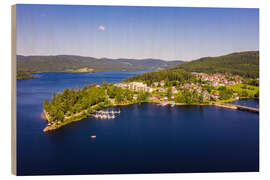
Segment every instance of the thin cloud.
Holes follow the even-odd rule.
[[[105,31],[105,27],[101,25],[97,28],[101,31]]]
[[[46,17],[48,15],[45,13],[41,13],[40,16],[42,17]]]

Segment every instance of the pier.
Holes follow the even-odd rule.
[[[116,115],[116,114],[120,114],[120,110],[116,111],[110,110],[112,111],[107,111],[99,110],[101,111],[97,111],[96,114],[92,115],[96,118],[99,119],[115,119]]]
[[[248,106],[234,105],[238,108],[236,109],[243,110],[252,112],[256,113],[259,113],[259,109],[258,108],[246,107]]]
[[[220,107],[232,109],[239,110],[248,111],[250,112],[259,113],[259,109],[257,108],[250,107],[246,106],[231,104],[225,103],[216,103],[213,105]]]

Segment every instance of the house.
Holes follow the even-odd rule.
[[[153,88],[147,88],[147,92],[151,92],[150,93],[154,91]]]
[[[213,85],[211,86],[217,86],[218,84],[218,82],[217,81],[213,81],[211,84]]]
[[[235,81],[229,81],[228,85],[234,85],[235,83]]]
[[[178,92],[178,90],[174,87],[172,87],[172,92],[173,94],[177,94]]]
[[[238,93],[233,93],[234,98],[237,100],[239,100],[240,97]]]
[[[184,84],[179,87],[182,89],[186,89],[191,87],[191,85],[189,84]]]
[[[161,96],[160,98],[160,95],[156,95],[154,94],[152,95],[151,95],[150,99],[153,100],[160,100]]]
[[[164,86],[165,85],[165,81],[163,79],[160,83],[161,86]]]
[[[123,83],[119,83],[117,84],[114,85],[118,87],[124,88],[128,87],[128,85]]]
[[[134,94],[133,99],[136,100],[138,99],[138,95],[136,94]]]
[[[206,90],[204,90],[202,94],[203,94],[203,97],[207,97],[205,96],[209,95],[208,91]]]
[[[237,83],[241,83],[243,82],[239,79],[237,79],[236,81]]]
[[[215,99],[219,99],[220,97],[219,93],[218,92],[214,92],[211,96],[211,98]]]
[[[127,85],[129,89],[135,90],[138,91],[146,91],[147,87],[147,85],[141,82],[132,82]]]
[[[166,105],[168,104],[168,97],[164,97],[162,101],[161,100],[161,105],[165,106]]]
[[[159,92],[163,93],[167,91],[163,88],[161,88],[160,87]]]
[[[209,99],[210,96],[207,90],[204,90],[202,94],[204,100],[205,99]]]

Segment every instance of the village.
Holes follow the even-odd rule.
[[[160,82],[154,82],[149,86],[143,82],[136,82],[120,83],[114,84],[115,86],[135,91],[136,92],[145,92],[150,94],[148,100],[161,103],[161,105],[174,104],[175,98],[180,91],[193,91],[202,97],[204,101],[212,101],[210,100],[216,101],[220,99],[220,94],[218,90],[217,92],[218,87],[227,86],[231,86],[242,83],[241,76],[231,76],[227,77],[221,74],[213,74],[209,75],[205,73],[199,73],[193,72],[192,74],[197,77],[197,82],[179,84],[178,86],[170,86],[166,85],[165,80],[161,80]],[[235,93],[233,95],[233,99],[239,99],[239,94]],[[133,99],[137,100],[138,96],[135,92]],[[205,87],[207,86],[214,90],[207,90]],[[170,94],[170,96],[167,95]]]
[[[235,76],[226,77],[225,75],[221,74],[215,74],[209,75],[205,73],[202,73],[192,72],[192,74],[204,81],[208,82],[213,86],[229,86],[234,85],[240,83],[242,83],[241,77],[237,75]]]

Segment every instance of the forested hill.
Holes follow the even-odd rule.
[[[162,70],[164,71],[153,72],[149,72],[141,74],[127,78],[122,81],[124,82],[143,81],[150,85],[151,84],[155,82],[159,82],[163,80],[164,80],[167,82],[171,82],[175,83],[176,81],[184,83],[187,82],[194,82],[196,78],[195,77],[195,76],[190,73],[183,70]]]
[[[182,69],[191,72],[218,73],[216,72],[225,73],[229,73],[237,75],[245,76],[246,77],[255,78],[259,77],[259,51],[249,51],[247,52],[242,52],[229,54],[224,56],[214,57],[208,57],[200,58],[200,59],[178,65],[176,67],[170,68],[173,70],[178,69]]]
[[[143,70],[155,70],[166,69],[174,66],[178,64],[183,63],[183,61],[166,61],[158,59],[114,59],[102,58],[100,59],[91,57],[73,56],[69,55],[47,56],[25,56],[17,55],[17,67],[18,71],[39,72],[101,72],[108,71]]]

